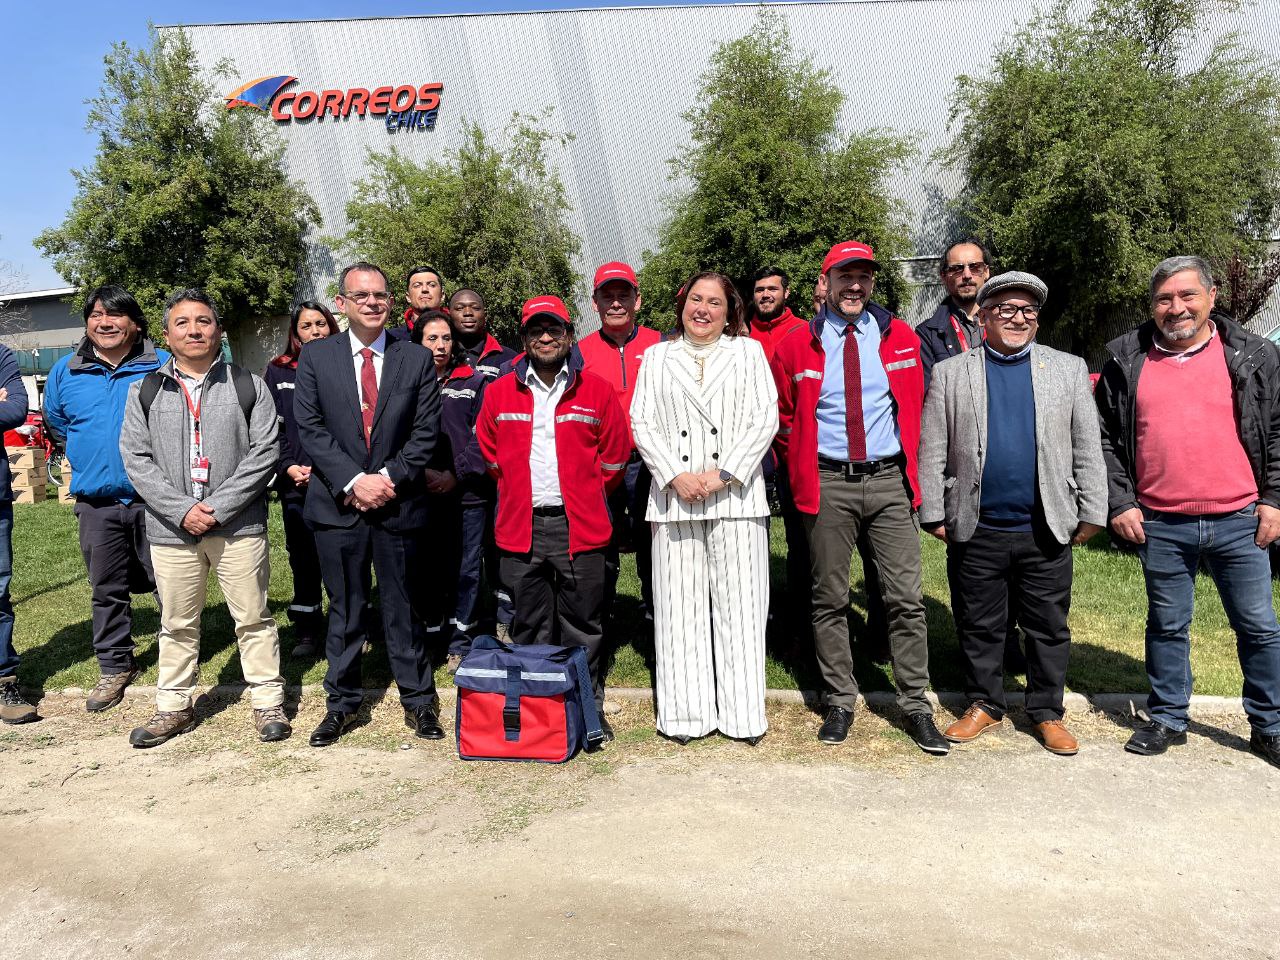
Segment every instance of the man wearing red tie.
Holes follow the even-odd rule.
[[[363,261],[341,271],[336,306],[350,320],[348,333],[308,343],[300,353],[295,392],[295,407],[301,443],[314,462],[303,515],[315,530],[322,575],[330,600],[326,685],[327,715],[309,739],[313,746],[329,746],[353,724],[363,698],[360,663],[366,635],[363,617],[371,562],[377,577],[386,648],[408,726],[421,739],[442,739],[436,690],[421,623],[411,612],[410,589],[418,562],[418,533],[424,525],[428,508],[424,472],[438,434],[441,401],[431,353],[410,342],[389,340],[385,327],[393,302],[383,270]]]
[[[872,301],[877,265],[870,245],[849,240],[832,247],[821,267],[827,281],[823,307],[807,329],[796,329],[777,345],[773,366],[779,394],[780,426],[776,449],[785,468],[797,510],[803,515],[811,553],[815,650],[827,691],[827,715],[818,735],[823,742],[838,743],[846,739],[858,693],[847,626],[849,571],[854,546],[860,535],[867,537],[880,569],[898,699],[906,731],[925,752],[945,755],[950,747],[935,726],[927,697],[928,659],[918,523],[913,512],[920,502],[916,463],[925,386],[918,339],[906,323]]]

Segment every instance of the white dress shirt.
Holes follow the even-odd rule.
[[[348,335],[352,352],[353,364],[356,386],[356,395],[359,402],[363,404],[362,372],[364,361],[361,351],[367,347],[348,329]],[[387,340],[385,330],[367,348],[373,351],[372,361],[375,375],[375,381],[380,388],[384,356]],[[349,494],[357,480],[366,474],[360,473],[353,477],[344,488],[344,492]],[[389,478],[385,467],[378,472]]]
[[[566,361],[550,386],[546,385],[530,364],[525,381],[533,394],[534,404],[530,464],[532,503],[535,508],[563,505],[558,470],[558,458],[555,439],[555,411],[568,383],[568,369]]]

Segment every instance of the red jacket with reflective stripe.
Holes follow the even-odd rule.
[[[607,505],[607,493],[622,479],[629,453],[627,420],[609,383],[582,369],[579,357],[569,357],[569,380],[555,411],[555,440],[561,493],[569,525],[570,554],[608,547],[614,530]],[[534,396],[525,382],[529,361],[522,357],[509,372],[487,386],[476,426],[476,436],[487,467],[498,483],[498,502],[495,529],[495,542],[500,549],[523,554],[531,549],[533,507],[530,461],[532,446]]]
[[[643,352],[664,338],[659,331],[636,324],[629,338],[622,347],[618,347],[599,330],[580,340],[577,345],[583,359],[585,370],[603,379],[613,387],[625,416],[629,449],[634,446],[630,433],[630,406],[635,387],[635,382]]]
[[[778,390],[780,429],[774,445],[780,464],[784,464],[797,509],[806,514],[817,514],[820,500],[818,475],[817,408],[826,363],[820,335],[825,309],[812,321],[795,329],[777,344],[772,367]],[[866,307],[877,321],[881,332],[880,357],[888,379],[896,421],[904,454],[913,507],[920,506],[917,460],[925,386],[919,340],[910,326],[878,305],[870,302]]]
[[[750,337],[760,343],[765,352],[766,360],[772,363],[777,344],[779,343],[796,328],[807,325],[805,321],[787,308],[773,321],[765,321],[753,316],[750,322]]]

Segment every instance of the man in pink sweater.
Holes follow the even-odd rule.
[[[1152,320],[1107,345],[1111,353],[1095,392],[1101,418],[1103,449],[1109,476],[1110,525],[1113,533],[1137,545],[1147,586],[1146,664],[1152,690],[1147,702],[1151,722],[1133,734],[1125,750],[1150,756],[1185,742],[1192,683],[1189,637],[1196,572],[1202,558],[1215,582],[1236,636],[1244,679],[1243,703],[1252,727],[1251,750],[1269,762],[1280,767],[1280,629],[1273,606],[1268,546],[1280,536],[1280,354],[1272,342],[1249,333],[1215,306],[1216,290],[1208,264],[1199,257],[1179,256],[1162,261],[1151,278]]]

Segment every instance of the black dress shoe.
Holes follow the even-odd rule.
[[[765,737],[765,733],[756,736],[743,738],[743,742],[753,747],[757,746]]]
[[[1152,721],[1146,726],[1135,731],[1124,748],[1127,752],[1148,756],[1162,754],[1172,745],[1185,744],[1187,739],[1186,731],[1176,731],[1167,725]]]
[[[341,735],[353,726],[357,718],[357,714],[338,711],[328,711],[322,721],[312,733],[309,739],[310,745],[314,747],[322,747],[331,745],[337,742]]]
[[[416,738],[435,740],[443,739],[445,735],[444,731],[439,722],[438,708],[434,705],[429,704],[413,708],[405,708],[405,723],[408,728],[414,731]]]
[[[846,740],[853,717],[853,711],[833,705],[828,710],[826,717],[818,733],[818,739],[827,743],[840,743]]]
[[[693,738],[686,735],[670,735],[659,732],[659,735],[665,739],[676,743],[682,746],[685,746],[689,744]]]
[[[1263,759],[1275,766],[1280,767],[1280,734],[1265,734],[1254,730],[1250,738],[1250,750]]]
[[[907,715],[904,719],[904,728],[914,741],[924,752],[939,756],[948,754],[950,749],[950,742],[938,731],[931,713],[921,711]]]

